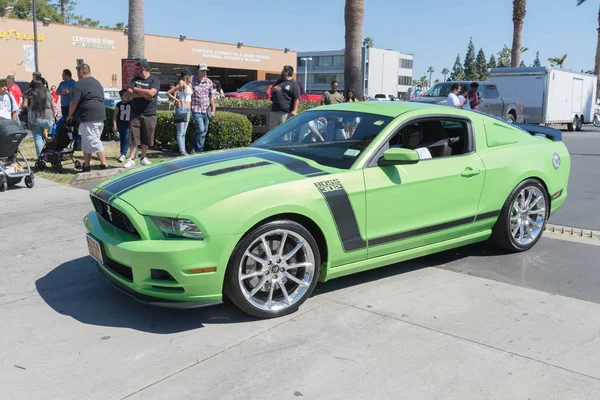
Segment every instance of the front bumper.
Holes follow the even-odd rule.
[[[222,302],[222,289],[225,270],[236,239],[230,236],[207,238],[202,241],[182,239],[144,240],[122,231],[103,220],[96,212],[91,212],[84,219],[84,223],[91,237],[101,244],[103,264],[94,261],[98,269],[108,281],[122,291],[140,301],[152,305],[175,308],[193,308],[216,304]],[[190,269],[217,268],[213,272],[191,273]]]

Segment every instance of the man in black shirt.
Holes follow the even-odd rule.
[[[140,61],[135,65],[138,72],[138,76],[132,80],[128,90],[128,95],[132,100],[132,104],[130,126],[130,152],[129,159],[124,166],[126,168],[131,168],[135,166],[134,154],[141,143],[141,165],[147,165],[151,164],[147,157],[147,151],[149,146],[153,145],[154,139],[154,135],[157,122],[157,95],[160,88],[160,81],[156,76],[151,74],[149,66],[146,61]]]
[[[81,136],[81,143],[84,156],[83,172],[90,172],[90,163],[92,154],[96,153],[101,162],[101,169],[108,168],[104,151],[103,145],[100,138],[104,127],[104,121],[106,118],[106,113],[104,103],[104,90],[102,86],[96,79],[91,76],[91,70],[88,64],[80,64],[77,68],[78,77],[79,81],[76,83],[71,92],[71,99],[67,121],[71,122],[76,116],[79,123],[79,132]]]
[[[285,65],[281,73],[281,78],[273,86],[271,90],[271,96],[272,104],[271,111],[269,115],[269,127],[273,128],[293,117],[297,115],[298,106],[301,93],[300,88],[296,80],[292,79],[294,71],[293,66]]]

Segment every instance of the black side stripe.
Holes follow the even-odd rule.
[[[268,165],[272,165],[272,163],[265,161],[259,162],[240,165],[235,166],[226,168],[219,169],[203,173],[203,175],[208,176],[216,176],[225,174],[237,171],[255,168]]]
[[[317,176],[328,175],[329,173],[313,167],[305,161],[301,160],[279,153],[264,152],[264,153],[257,156],[257,157],[280,164],[284,166],[291,171],[309,177],[313,177]]]
[[[338,179],[316,182],[315,185],[323,196],[333,217],[344,251],[349,252],[364,249],[367,245],[366,241],[362,239],[354,211],[351,204],[347,193]],[[378,238],[368,240],[368,246],[377,246],[414,237],[469,224],[479,221],[497,217],[500,213],[500,210],[486,213],[430,226],[393,234]]]
[[[122,179],[107,185],[104,189],[117,195],[121,195],[139,186],[173,174],[187,170],[221,162],[258,155],[260,152],[247,151],[234,151],[226,153],[217,153],[199,157],[193,157],[176,161],[177,162],[167,163],[158,167],[149,169],[126,177]]]
[[[474,222],[476,222],[482,220],[498,217],[500,213],[500,210],[496,211],[494,211],[482,214],[478,214],[476,217]]]
[[[366,241],[361,237],[357,221],[347,193],[338,179],[318,182],[314,183],[323,196],[333,216],[337,230],[345,252],[355,251],[366,247]]]
[[[369,241],[369,246],[376,246],[409,238],[422,235],[463,225],[470,224],[474,222],[475,217],[470,217],[448,222],[426,227],[404,232],[394,234],[383,237],[373,239]]]

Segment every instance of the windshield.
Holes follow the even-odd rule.
[[[270,85],[270,81],[251,81],[242,86],[241,88],[236,91],[239,93],[244,92],[265,93],[267,92]]]
[[[316,110],[302,113],[274,129],[254,143],[250,147],[264,148],[303,157],[314,161],[322,165],[343,169],[349,169],[381,131],[392,121],[393,117],[357,112],[325,110]]]
[[[104,96],[106,99],[119,97],[119,93],[118,91],[106,90],[104,92]]]
[[[438,83],[424,94],[423,97],[447,97],[451,91],[451,89],[453,82],[446,82],[442,83]],[[465,85],[461,84],[461,87],[466,87]]]

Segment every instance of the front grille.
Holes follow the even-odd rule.
[[[127,280],[131,282],[133,282],[133,278],[132,269],[111,259],[108,259],[105,265],[109,269],[114,273]]]
[[[140,236],[136,229],[127,216],[120,210],[111,205],[95,196],[91,196],[92,201],[95,209],[98,214],[107,222],[116,227],[126,232],[135,236],[140,237]]]

